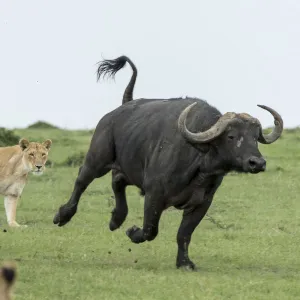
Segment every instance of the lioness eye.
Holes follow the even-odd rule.
[[[45,156],[47,154],[43,153],[42,156]]]
[[[35,155],[32,153],[28,154],[33,157]]]

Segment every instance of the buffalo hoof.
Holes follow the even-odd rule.
[[[58,225],[59,227],[63,226],[68,223],[76,212],[77,209],[71,208],[71,209],[67,207],[63,206],[62,205],[59,209],[58,213],[55,216],[53,220],[53,223]]]
[[[53,222],[55,225],[60,223],[60,213],[59,212],[55,214],[57,215],[54,216]]]
[[[187,271],[196,271],[197,269],[195,265],[192,261],[188,260],[190,261],[178,262],[177,261],[176,267],[177,265],[177,269],[179,269]]]
[[[113,231],[119,228],[120,226],[113,220],[111,220],[109,224],[109,227],[110,231]]]
[[[122,225],[126,218],[127,214],[121,213],[114,209],[112,212],[112,216],[109,224],[109,228],[112,232],[113,231],[117,229]]]
[[[145,240],[143,230],[138,227],[134,225],[134,226],[130,228],[126,231],[126,235],[130,238],[133,243],[141,243],[145,242]]]

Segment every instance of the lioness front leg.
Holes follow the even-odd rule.
[[[19,225],[16,221],[16,211],[19,197],[18,196],[10,195],[6,195],[4,199],[4,203],[6,214],[8,225],[11,227],[27,227],[27,225]]]

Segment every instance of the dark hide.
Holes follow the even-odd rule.
[[[257,142],[270,144],[280,137],[283,129],[283,121],[279,114],[272,109],[265,106],[259,106],[269,111],[274,117],[275,130],[264,137],[259,121],[246,114],[222,114],[203,100],[193,98],[159,99],[141,99],[132,101],[133,90],[137,75],[137,69],[131,60],[124,55],[114,60],[105,60],[99,66],[97,73],[98,79],[103,75],[113,76],[128,62],[133,71],[131,79],[125,90],[121,106],[104,116],[98,123],[83,165],[79,170],[71,197],[67,203],[60,207],[52,222],[61,226],[67,224],[76,213],[80,197],[91,182],[112,170],[112,187],[116,202],[109,225],[110,231],[119,228],[125,220],[128,212],[125,190],[127,185],[136,185],[145,196],[144,213],[144,220],[142,228],[134,226],[128,229],[126,233],[133,243],[140,243],[153,240],[158,234],[159,221],[163,211],[170,206],[183,210],[183,217],[177,235],[178,252],[176,266],[194,269],[195,265],[189,258],[188,249],[192,234],[205,215],[210,206],[216,191],[222,182],[224,176],[230,171],[257,173],[265,170],[266,162],[259,152]],[[186,127],[190,132],[183,128],[179,117],[185,108],[195,102],[198,104],[191,108],[186,121]],[[229,121],[233,116],[234,122]],[[217,122],[218,126],[211,127]],[[205,139],[207,135],[212,139]]]
[[[187,142],[178,129],[177,122],[180,113],[190,104],[197,102],[196,106],[190,111],[186,126],[193,132],[206,131],[220,118],[221,114],[218,110],[201,99],[187,98],[166,100],[160,99],[140,99],[126,103],[103,117],[98,124],[95,131],[84,163],[76,180],[73,192],[69,201],[61,207],[54,219],[54,223],[62,226],[68,223],[77,210],[77,206],[82,193],[93,180],[102,176],[113,169],[113,178],[112,187],[115,194],[116,204],[110,223],[110,229],[114,230],[120,227],[126,218],[128,210],[124,188],[128,185],[134,185],[140,188],[145,194],[145,206],[144,223],[142,229],[134,226],[128,230],[127,234],[134,243],[139,243],[152,240],[157,236],[160,216],[165,209],[171,206],[184,210],[182,222],[179,229],[177,238],[178,246],[177,267],[184,266],[194,267],[188,256],[188,246],[193,232],[206,213],[212,201],[214,194],[221,183],[224,175],[231,170],[243,172],[253,172],[248,166],[248,158],[255,157],[261,160],[262,166],[257,168],[253,173],[263,171],[265,162],[259,152],[256,141],[259,133],[259,128],[241,118],[240,122],[230,128],[215,140],[207,144],[195,145]],[[238,140],[243,136],[243,143],[238,147]]]

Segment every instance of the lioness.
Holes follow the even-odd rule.
[[[41,175],[45,168],[45,164],[48,158],[48,153],[52,144],[52,141],[48,139],[42,143],[30,142],[26,139],[22,138],[18,145],[7,147],[0,147],[0,194],[5,195],[4,203],[8,225],[12,227],[17,227],[21,226],[16,221],[16,213],[17,203],[27,182],[27,177],[30,172],[36,175]],[[26,225],[22,226],[26,228]]]
[[[13,263],[4,263],[0,269],[0,300],[11,300],[12,288],[16,278],[16,265]]]

